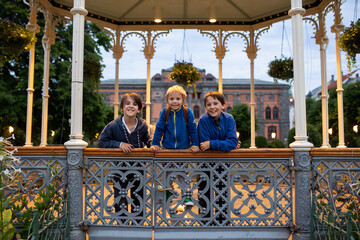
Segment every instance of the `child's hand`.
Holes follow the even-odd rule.
[[[131,153],[133,149],[133,145],[123,142],[120,147],[123,151],[123,152],[127,153]]]
[[[206,150],[210,149],[210,141],[207,141],[200,143],[200,147],[202,151],[206,151]]]
[[[150,149],[151,152],[156,153],[159,149],[160,151],[160,147],[158,146],[151,146]]]
[[[190,148],[192,152],[199,152],[200,151],[198,146],[191,146],[191,148]]]
[[[240,149],[241,145],[241,141],[239,139],[237,147],[236,148],[236,149]]]

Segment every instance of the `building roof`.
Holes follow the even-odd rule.
[[[249,85],[250,83],[250,79],[242,78],[223,78],[223,84],[226,85]],[[144,78],[142,79],[119,79],[119,85],[126,85],[130,84],[133,85],[146,84],[146,79]],[[270,85],[277,84],[275,83],[271,81],[268,81],[256,79],[254,79],[254,83],[257,84],[261,84]],[[106,79],[108,80],[103,80],[99,83],[102,85],[113,84],[115,83],[115,79]],[[285,85],[283,84],[278,84],[279,85]],[[216,81],[217,83],[217,78]]]

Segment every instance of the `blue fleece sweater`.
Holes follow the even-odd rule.
[[[138,124],[134,130],[130,135],[127,131],[122,121],[123,115],[117,118],[109,123],[103,130],[101,134],[97,145],[101,148],[119,148],[121,143],[123,142],[131,144],[136,148],[143,148],[145,145],[150,148],[151,143],[151,139],[148,133],[148,127],[144,119],[138,119]]]
[[[159,146],[161,141],[164,148],[171,149],[186,149],[191,146],[199,146],[198,136],[197,131],[196,124],[194,120],[194,115],[189,107],[188,110],[188,124],[186,124],[183,114],[183,107],[182,107],[176,111],[171,110],[166,125],[165,122],[165,115],[166,107],[161,110],[158,122],[157,122],[152,144],[152,145]]]
[[[236,134],[236,124],[234,119],[232,115],[225,112],[222,112],[220,116],[220,122],[221,123],[217,124],[214,118],[207,113],[203,114],[200,118],[198,123],[198,127],[200,142],[210,141],[210,149],[223,151],[227,152],[237,148],[238,140]]]

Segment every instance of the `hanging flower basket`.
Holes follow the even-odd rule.
[[[200,80],[200,75],[196,68],[191,64],[193,63],[187,63],[183,61],[181,62],[176,62],[173,67],[173,71],[169,74],[169,79],[174,80],[179,84],[182,84],[184,87],[189,88],[187,87],[193,88],[194,92],[196,92],[196,81]]]
[[[31,32],[26,29],[22,26],[11,22],[6,19],[0,19],[0,50],[4,60],[9,61],[16,59],[22,51],[31,49],[35,45],[36,39]]]
[[[275,60],[271,61],[268,66],[269,68],[268,73],[267,71],[268,75],[274,78],[274,79],[276,83],[278,79],[283,80],[284,80],[289,83],[293,81],[293,76],[294,78],[293,71],[293,60],[290,56],[289,58],[283,57],[279,59],[278,60],[275,56]]]
[[[354,65],[356,62],[356,54],[360,53],[360,19],[359,19],[355,22],[351,22],[350,26],[345,28],[344,32],[340,35],[339,42],[339,46],[342,50],[346,52],[346,56],[348,60],[348,67],[350,68],[352,63]]]

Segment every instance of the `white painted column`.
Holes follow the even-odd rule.
[[[249,33],[249,43],[246,50],[248,57],[250,60],[250,81],[251,79],[250,86],[250,95],[251,99],[250,100],[251,120],[251,141],[250,148],[252,148],[253,149],[258,147],[256,147],[255,138],[256,133],[255,130],[255,105],[256,107],[255,100],[255,96],[254,75],[254,59],[256,58],[258,49],[257,50],[256,44],[254,31],[252,28]]]
[[[251,75],[250,94],[251,100],[250,104],[251,114],[251,143],[250,148],[257,148],[255,142],[255,104],[255,95],[254,90],[255,92],[254,81],[254,58],[251,58],[250,61]]]
[[[116,61],[115,66],[115,83],[114,90],[115,94],[114,105],[114,118],[115,120],[118,116],[119,108],[119,59],[122,57],[124,50],[120,43],[120,31],[117,31],[116,34],[115,42],[115,46],[113,48],[113,56]]]
[[[45,35],[42,40],[44,51],[44,71],[43,82],[42,111],[41,135],[41,141],[40,146],[44,146],[43,147],[47,145],[47,141],[48,119],[48,114],[49,86],[49,74],[50,58],[50,54],[51,46],[55,41],[56,40]]]
[[[305,86],[304,67],[304,54],[303,31],[303,24],[302,20],[305,10],[302,6],[302,0],[291,0],[291,9],[289,10],[289,14],[292,20],[292,33],[293,49],[294,85],[295,113],[295,142],[291,143],[290,146],[294,151],[309,151],[313,146],[313,144],[307,141],[308,137],[307,135],[306,118]]]
[[[152,44],[153,42],[151,34],[151,31],[148,31],[147,35],[146,44],[143,51],[144,51],[145,58],[147,59],[147,73],[146,92],[146,122],[149,128],[148,130],[150,131],[150,127],[151,117],[150,113],[151,107],[151,74],[151,59],[152,59],[155,52],[155,50]]]
[[[71,106],[71,117],[70,140],[65,143],[65,146],[69,149],[79,149],[84,148],[88,145],[83,139],[82,131],[83,99],[83,72],[84,50],[84,33],[85,15],[87,15],[87,11],[85,8],[85,0],[74,0],[74,6],[70,11],[73,15],[73,30],[72,65],[72,73]]]
[[[27,98],[27,107],[26,128],[26,132],[25,147],[29,147],[32,146],[31,138],[32,132],[32,121],[33,103],[34,81],[34,77],[35,55],[35,46],[32,46],[34,47],[30,49],[29,62],[28,79]],[[37,20],[37,7],[36,2],[35,0],[31,0],[30,2],[29,0],[30,7],[30,11],[29,22],[26,27],[35,37],[35,33],[39,32],[39,27],[36,22]]]
[[[223,93],[223,88],[222,73],[222,58],[219,58],[218,61],[219,72],[218,87],[218,92]]]
[[[341,57],[339,43],[339,37],[340,33],[344,30],[344,26],[342,23],[341,12],[341,0],[334,0],[334,18],[335,16],[334,24],[331,28],[331,31],[336,34],[335,35],[336,56],[337,70],[337,90],[336,88],[337,94],[338,116],[338,136],[339,142],[337,148],[346,148],[344,138],[344,126],[343,103],[343,93],[342,82],[341,61]]]
[[[321,39],[320,48],[321,71],[321,88],[322,114],[322,136],[323,142],[321,148],[329,148],[331,147],[329,143],[329,135],[328,131],[329,127],[328,112],[328,96],[329,98],[328,92],[327,77],[326,56],[326,47],[328,43],[328,40],[326,36]]]

